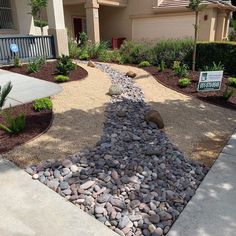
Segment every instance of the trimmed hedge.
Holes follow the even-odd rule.
[[[200,69],[204,67],[205,66],[211,66],[214,61],[217,65],[220,61],[224,66],[226,72],[232,75],[236,75],[236,42],[199,42],[197,46],[197,68]]]

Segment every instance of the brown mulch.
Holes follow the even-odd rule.
[[[0,130],[0,153],[3,153],[8,151],[12,149],[16,146],[20,145],[29,141],[46,131],[50,126],[53,115],[52,111],[50,110],[45,110],[38,112],[34,111],[33,106],[32,108],[33,103],[30,103],[22,105],[11,108],[11,114],[14,115],[23,113],[26,117],[25,126],[25,128],[23,132],[18,134],[13,134],[11,135],[2,130]],[[0,123],[4,123],[3,117],[0,114]]]
[[[227,84],[227,76],[224,77],[222,83],[221,89],[220,91],[210,92],[198,92],[197,89],[198,82],[200,73],[198,72],[194,72],[190,71],[189,74],[188,78],[191,79],[191,85],[185,88],[181,88],[178,84],[179,77],[174,75],[173,70],[169,69],[165,69],[163,72],[159,72],[156,67],[146,67],[148,68],[144,68],[144,69],[155,77],[157,81],[169,88],[182,93],[185,94],[190,95],[209,103],[220,106],[225,108],[234,109],[236,110],[236,89],[231,88],[234,89],[234,93],[231,98],[227,101],[224,100],[223,95],[224,91],[226,90]]]
[[[52,61],[50,62],[46,62],[42,67],[39,72],[29,74],[27,71],[27,64],[22,65],[22,67],[17,68],[13,66],[4,67],[0,68],[6,70],[13,72],[32,77],[56,83],[55,79],[53,78],[57,75],[55,71],[56,71],[56,66],[57,62],[56,61]],[[85,78],[88,74],[86,70],[79,66],[76,66],[78,67],[69,74],[70,80],[68,81],[77,81]]]
[[[28,104],[26,104],[11,108],[11,112],[14,114],[18,114],[22,113],[26,115],[26,124],[25,128],[23,132],[19,134],[9,135],[4,131],[0,129],[0,153],[3,153],[13,149],[13,148],[29,141],[43,133],[48,129],[51,123],[53,116],[52,111],[43,111],[37,112],[33,110],[32,106],[33,102]],[[39,72],[29,74],[27,71],[27,65],[25,64],[18,68],[12,66],[2,67],[2,69],[36,78],[56,83],[54,79],[56,75],[55,71],[56,69],[56,61],[51,61],[45,63],[42,67]],[[80,66],[77,66],[76,69],[69,74],[70,80],[68,81],[76,81],[81,80],[88,76],[88,72]],[[3,118],[0,114],[0,123],[3,123]]]

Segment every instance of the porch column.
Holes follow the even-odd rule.
[[[56,56],[59,56],[63,54],[67,55],[69,54],[68,49],[68,41],[67,32],[65,27],[64,14],[63,4],[62,0],[48,0],[47,12],[49,29],[48,30],[48,34],[54,36],[56,52]]]
[[[225,21],[226,15],[225,11],[220,11],[217,15],[217,20],[216,24],[217,22],[216,35],[216,41],[222,41],[224,37],[225,27]]]
[[[224,37],[227,37],[228,40],[229,32],[229,28],[231,16],[231,13],[229,12],[226,13],[225,26],[225,31],[224,35],[225,33]]]
[[[88,0],[85,5],[86,11],[87,32],[88,33],[89,41],[90,39],[93,43],[97,43],[100,42],[100,36],[99,19],[99,5],[97,1],[98,0]]]

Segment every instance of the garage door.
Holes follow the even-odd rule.
[[[133,19],[132,26],[132,36],[133,40],[152,40],[174,38],[178,38],[193,37],[193,33],[194,31],[193,27],[194,21],[195,19],[193,15],[187,15],[183,16],[170,16],[166,17],[162,16],[150,18],[147,18]]]

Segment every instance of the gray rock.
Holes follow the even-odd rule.
[[[120,199],[116,198],[112,198],[111,197],[110,202],[112,205],[122,209],[125,209],[126,207],[125,203],[123,203],[125,202]]]
[[[167,212],[163,211],[162,211],[160,212],[159,213],[159,214],[161,221],[167,221],[172,219],[172,215]]]
[[[64,166],[66,168],[70,168],[73,164],[70,160],[66,159],[62,161],[62,166]]]
[[[49,181],[47,184],[47,186],[55,191],[56,191],[59,185],[59,181],[54,179],[54,180]]]
[[[76,165],[72,165],[70,168],[73,173],[77,172],[79,169]]]
[[[118,228],[121,229],[122,229],[128,226],[131,227],[133,226],[131,225],[133,225],[128,216],[123,216],[123,217],[119,219]]]
[[[117,84],[114,84],[110,86],[109,90],[109,94],[110,96],[117,95],[121,95],[123,91],[121,86]]]
[[[97,214],[101,214],[106,210],[102,207],[96,206],[95,209],[95,213]]]
[[[116,113],[118,117],[122,117],[120,118],[125,117],[127,116],[126,111],[122,110],[118,110],[120,111],[116,111],[118,112]]]
[[[151,214],[149,218],[150,222],[157,224],[160,222],[160,216],[157,214],[152,214],[152,216]]]
[[[88,181],[86,182],[80,186],[81,189],[86,190],[92,187],[95,183],[95,181]]]
[[[98,203],[103,203],[108,202],[111,197],[111,195],[109,194],[102,194],[104,195],[100,195],[97,199]]]
[[[61,190],[65,190],[65,189],[69,188],[69,186],[68,182],[62,181],[64,182],[59,183],[61,184],[59,185]]]
[[[61,177],[60,171],[56,169],[56,171],[55,169],[53,173],[55,178],[57,178]]]

